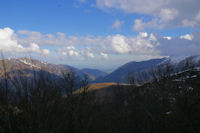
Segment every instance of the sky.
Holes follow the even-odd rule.
[[[81,68],[95,68],[106,71],[110,71],[129,61],[137,61],[146,60],[154,58],[170,57],[175,59],[200,54],[200,0],[0,0],[0,49],[6,58],[22,57],[27,56],[44,61],[57,64],[66,64]]]

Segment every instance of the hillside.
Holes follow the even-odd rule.
[[[132,62],[127,63],[118,68],[111,73],[105,77],[101,79],[94,81],[97,82],[112,82],[127,83],[128,79],[127,80],[128,75],[136,74],[138,72],[147,70],[153,67],[154,67],[160,63],[161,63],[167,59],[165,58],[161,58],[163,59],[153,59],[145,61],[137,62],[134,61]]]
[[[87,75],[88,73],[88,75],[91,80],[95,80],[105,77],[107,75],[109,75],[105,72],[101,71],[97,69],[83,68],[85,69],[80,70],[86,73]]]
[[[79,131],[103,133],[104,132],[108,133],[113,132],[119,133],[130,132],[136,132],[141,133],[146,132],[161,133],[159,132],[176,133],[181,133],[186,132],[195,133],[200,129],[199,126],[200,117],[199,113],[200,109],[200,101],[199,103],[200,93],[199,89],[200,83],[200,70],[198,66],[187,68],[183,66],[186,69],[175,73],[172,71],[166,71],[169,67],[164,67],[161,72],[156,70],[149,74],[156,75],[151,81],[141,85],[108,83],[88,84],[86,80],[79,90],[73,91],[72,89],[76,84],[73,78],[68,78],[59,83],[51,80],[47,77],[43,79],[41,75],[39,75],[39,80],[33,80],[33,84],[29,85],[23,80],[14,82],[13,86],[9,85],[5,79],[0,80],[0,106],[0,122],[0,126],[3,132],[26,132],[34,133],[39,131],[42,132],[79,132]],[[38,63],[32,64],[26,62],[23,64],[30,65],[36,69],[39,69]],[[61,90],[65,90],[64,96]]]
[[[84,78],[85,74],[86,75],[88,74],[74,67],[68,65],[64,65],[60,64],[59,65],[53,64],[48,63],[39,61],[39,60],[27,58],[12,58],[14,59],[9,59],[1,60],[0,63],[0,68],[1,72],[0,74],[2,77],[4,69],[3,65],[5,68],[6,72],[10,74],[11,75],[16,75],[16,72],[23,71],[27,75],[31,76],[30,75],[34,76],[33,75],[34,70],[36,72],[42,71],[47,73],[50,74],[55,75],[58,77],[62,77],[64,73],[65,74],[68,74],[66,73],[72,72],[74,73],[76,77],[83,78]],[[90,78],[89,80],[91,80]]]

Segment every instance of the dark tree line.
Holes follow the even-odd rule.
[[[100,133],[104,132],[109,133],[179,133],[199,133],[200,131],[200,77],[191,65],[186,64],[183,73],[178,74],[177,75],[170,62],[156,68],[153,68],[147,72],[142,72],[135,77],[134,75],[128,75],[129,79],[130,85],[116,85],[109,87],[104,90],[89,91],[87,76],[78,82],[75,82],[77,78],[73,72],[63,72],[61,80],[43,71],[32,70],[32,78],[27,78],[25,75],[27,71],[21,70],[17,71],[15,76],[10,76],[10,73],[7,73],[5,64],[1,61],[4,67],[2,74],[3,76],[0,81],[0,133],[47,133],[93,133],[95,132]],[[82,89],[80,91],[74,91],[77,86]],[[136,82],[141,84],[138,86],[133,84]],[[195,74],[198,75],[194,77],[190,74]],[[104,97],[104,95],[109,95],[108,97]],[[183,76],[186,78],[179,78]],[[101,101],[98,100],[100,96]],[[187,78],[188,76],[192,78]]]

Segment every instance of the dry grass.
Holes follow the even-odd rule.
[[[117,85],[117,83],[111,82],[109,83],[96,83],[88,85],[87,91],[93,91],[102,89],[112,86]],[[83,91],[83,88],[79,89],[76,91],[75,92],[75,93],[79,93]]]
[[[117,85],[117,83],[112,82],[110,83],[97,83],[89,85],[88,91],[89,89],[89,91],[92,90],[98,90],[104,88],[106,88],[110,86]]]

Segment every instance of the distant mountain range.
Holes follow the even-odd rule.
[[[16,71],[20,70],[24,70],[22,71],[27,74],[24,75],[30,76],[32,75],[33,77],[33,71],[39,72],[37,71],[43,71],[49,74],[58,76],[59,77],[60,77],[69,72],[74,72],[76,76],[80,78],[84,78],[84,76],[86,76],[90,79],[88,80],[91,81],[107,75],[108,74],[104,72],[96,69],[92,69],[86,68],[81,70],[77,68],[68,65],[64,65],[60,64],[61,65],[52,64],[33,59],[27,58],[15,58],[11,59],[6,59],[0,62],[0,69],[1,71],[0,76],[4,75],[3,74],[4,69],[3,66],[5,66],[5,71],[11,75],[15,75],[16,77]]]
[[[59,78],[59,77],[63,76],[63,73],[67,73],[71,71],[75,73],[75,75],[81,78],[85,77],[86,75],[88,78],[90,83],[99,83],[110,82],[127,83],[127,76],[130,75],[137,75],[138,72],[146,71],[158,66],[158,65],[163,64],[169,60],[168,58],[154,59],[138,62],[134,62],[136,61],[129,62],[121,66],[109,74],[106,73],[97,69],[92,69],[88,68],[80,69],[67,65],[57,65],[39,61],[34,59],[24,58],[19,58],[15,59],[6,59],[2,61],[1,59],[0,64],[0,74],[1,78],[3,75],[3,71],[5,71],[11,75],[16,76],[16,71],[21,70],[23,70],[23,76],[33,76],[33,70],[36,71],[41,71],[41,70],[48,74],[53,75]],[[174,69],[176,69],[181,72],[181,67],[188,64],[187,63],[191,64],[192,61],[195,65],[199,63],[200,66],[200,56],[193,56],[186,58],[178,62],[173,64]],[[4,65],[6,69],[3,68],[3,64]]]

